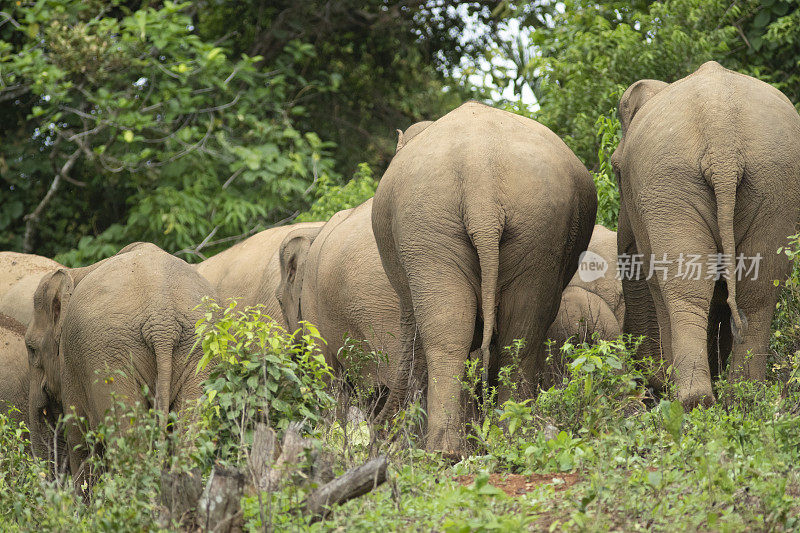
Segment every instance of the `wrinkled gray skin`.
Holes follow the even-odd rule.
[[[786,278],[791,263],[775,250],[787,244],[787,236],[794,234],[800,211],[800,118],[789,100],[782,93],[764,82],[726,69],[714,62],[707,62],[694,73],[671,84],[653,80],[640,80],[627,89],[620,100],[619,113],[624,137],[611,159],[620,183],[621,202],[618,235],[619,254],[643,253],[645,261],[641,276],[623,282],[626,309],[624,332],[648,337],[649,341],[641,347],[641,354],[659,359],[662,349],[667,365],[673,365],[678,397],[686,408],[713,403],[712,378],[730,353],[730,370],[732,379],[764,379],[771,320],[779,292],[772,280]],[[706,259],[718,253],[762,257],[757,280],[750,274],[737,281],[731,274],[719,280],[707,279]],[[703,268],[700,280],[678,278],[680,254],[698,254]],[[651,256],[671,262],[664,282],[662,274],[646,280]],[[666,377],[661,375],[653,385],[660,386]]]
[[[400,300],[402,356],[398,380],[380,418],[391,416],[410,391],[413,369],[425,366],[428,378],[428,423],[427,448],[457,455],[462,449],[461,379],[470,349],[480,346],[484,372],[494,382],[498,368],[511,362],[506,352],[492,359],[489,345],[508,346],[516,338],[526,338],[527,344],[521,355],[517,378],[532,389],[538,383],[544,364],[544,337],[557,312],[561,293],[577,269],[579,255],[589,243],[596,211],[596,191],[591,177],[575,155],[554,133],[535,121],[470,101],[418,132],[398,151],[378,186],[373,205],[373,229],[384,269]],[[501,389],[501,401],[510,391]]]
[[[395,381],[400,344],[399,301],[383,269],[371,225],[372,203],[371,199],[357,207],[338,212],[319,230],[299,229],[288,234],[280,248],[280,264],[281,282],[277,292],[290,330],[297,330],[301,319],[316,325],[327,344],[321,347],[329,365],[340,372],[350,368],[350,362],[337,357],[345,337],[366,342],[369,349],[383,352],[387,360],[363,362],[357,377],[365,384],[391,387]]]
[[[21,422],[27,422],[28,371],[27,354],[24,339],[25,330],[24,326],[13,318],[0,314],[0,414],[8,415],[11,419]]]
[[[4,314],[27,326],[33,316],[33,295],[42,277],[47,273],[63,267],[58,263],[45,257],[35,255],[12,252],[0,252],[0,314]]]
[[[62,410],[86,418],[90,428],[96,427],[112,404],[112,394],[129,404],[139,401],[162,411],[176,411],[201,394],[201,384],[208,372],[194,373],[201,354],[200,348],[190,351],[195,341],[195,324],[203,314],[203,309],[195,309],[205,295],[216,295],[210,284],[189,265],[152,244],[136,243],[113,257],[82,269],[61,269],[44,277],[34,296],[34,318],[26,333],[30,373],[29,414],[32,444],[36,455],[47,457],[52,435],[47,428]],[[77,480],[81,479],[81,466],[87,454],[81,445],[83,439],[77,424],[69,423],[66,429],[70,469]],[[154,399],[143,396],[144,384],[154,395]]]
[[[604,274],[596,279],[592,279],[588,270],[588,260],[582,260],[578,270],[563,293],[557,317],[548,331],[547,338],[554,341],[554,351],[571,338],[573,342],[591,342],[595,334],[599,340],[611,340],[617,338],[621,333],[625,309],[621,281],[616,278],[617,234],[600,225],[595,225],[587,251],[599,255],[608,267]]]
[[[265,307],[263,312],[285,327],[286,325],[276,297],[276,290],[280,281],[280,272],[278,250],[285,236],[293,230],[303,228],[321,228],[324,222],[308,222],[267,229],[204,261],[197,265],[197,271],[208,280],[222,299],[236,298],[239,308],[261,304]]]

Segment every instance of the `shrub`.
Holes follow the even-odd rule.
[[[296,218],[296,222],[326,221],[332,217],[336,212],[358,206],[373,196],[377,188],[377,181],[374,177],[371,167],[366,163],[361,163],[352,179],[343,185],[339,185],[331,178],[325,175],[319,179],[316,194],[316,198],[308,210],[302,213]]]
[[[596,171],[592,172],[598,196],[596,223],[604,226],[609,229],[616,231],[618,218],[620,198],[616,177],[611,164],[611,156],[619,143],[621,136],[621,129],[616,109],[610,109],[606,116],[600,115],[595,123],[597,139],[599,144],[598,155],[598,167]]]
[[[216,454],[219,459],[240,461],[243,447],[252,444],[252,431],[258,421],[280,430],[284,430],[293,421],[305,423],[306,427],[313,429],[325,411],[333,406],[333,401],[327,389],[332,374],[318,346],[323,340],[313,325],[304,322],[302,329],[290,334],[264,313],[259,305],[238,311],[235,300],[223,309],[214,301],[206,299],[206,315],[197,324],[198,341],[202,344],[204,354],[197,368],[201,369],[214,362],[209,379],[205,382],[203,400],[206,420],[209,430],[214,434],[218,448]]]
[[[593,346],[586,343],[574,345],[567,341],[560,350],[567,373],[563,381],[540,394],[535,405],[541,415],[553,420],[556,426],[576,431],[581,428],[591,432],[601,431],[606,424],[631,411],[643,409],[647,393],[645,387],[648,378],[643,372],[641,362],[634,363],[635,343],[622,337],[612,341],[598,340]]]

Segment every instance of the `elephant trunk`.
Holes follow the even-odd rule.
[[[714,191],[717,205],[717,221],[723,255],[730,258],[731,263],[726,275],[726,282],[728,294],[727,302],[731,312],[731,327],[733,338],[737,343],[741,343],[747,327],[747,318],[738,308],[736,300],[736,254],[734,224],[734,217],[737,188],[743,172],[743,165],[739,163],[734,153],[725,158],[725,164],[714,162],[702,165]]]

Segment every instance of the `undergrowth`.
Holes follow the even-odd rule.
[[[333,510],[328,518],[313,525],[298,509],[307,488],[292,478],[273,494],[248,492],[242,502],[246,530],[442,530],[446,531],[533,530],[703,530],[707,531],[788,530],[800,528],[800,468],[796,465],[800,439],[800,392],[797,351],[775,353],[771,379],[764,383],[733,383],[720,379],[715,385],[716,405],[687,413],[668,394],[656,399],[647,388],[647,375],[633,359],[636,340],[625,338],[588,344],[567,344],[559,351],[561,379],[534,398],[525,397],[512,381],[513,367],[502,371],[498,384],[513,389],[509,399],[499,403],[497,390],[483,388],[476,367],[464,369],[465,397],[476,406],[464,429],[471,455],[456,463],[421,450],[417,436],[424,425],[424,405],[416,401],[399,414],[388,428],[376,428],[368,421],[382,392],[351,374],[336,378],[321,357],[319,336],[309,324],[294,334],[285,331],[254,308],[241,312],[234,307],[212,310],[224,317],[215,326],[200,324],[207,364],[216,365],[198,404],[163,427],[158,415],[140,405],[116,404],[106,421],[87,434],[92,480],[85,498],[74,490],[70,479],[52,475],[47,464],[30,458],[25,443],[25,428],[0,415],[0,522],[3,531],[182,531],[180,520],[164,518],[160,482],[163,472],[196,471],[205,477],[216,464],[246,467],[254,423],[265,422],[280,434],[290,422],[298,425],[320,452],[330,455],[335,475],[380,453],[390,457],[388,483]],[[384,356],[348,339],[342,354],[358,371],[381,360]],[[523,346],[520,341],[509,347],[511,361]]]

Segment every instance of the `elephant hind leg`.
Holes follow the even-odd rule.
[[[425,305],[418,305],[418,309],[424,308],[424,313],[417,313],[418,336],[424,349],[428,376],[427,404],[428,408],[428,432],[426,446],[429,451],[442,451],[448,454],[459,454],[464,448],[462,440],[464,416],[462,405],[463,378],[465,370],[465,364],[473,342],[477,309],[477,297],[471,285],[461,270],[444,268],[434,280],[416,279],[412,285],[412,290]]]

